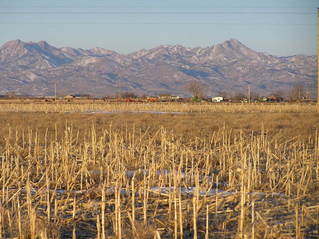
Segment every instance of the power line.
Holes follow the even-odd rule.
[[[10,6],[4,7],[6,6],[1,6],[2,9],[13,9],[11,8],[20,9],[45,9],[49,8],[54,9],[68,8],[77,9],[85,8],[86,9],[94,9],[99,8],[97,9],[106,8],[113,8],[115,9],[122,8],[124,9],[125,7],[106,5],[85,6],[85,7],[67,6],[58,5],[54,6],[26,6],[22,7],[14,6]],[[294,6],[296,7],[291,6],[287,7],[283,6],[270,7],[264,6],[255,7],[243,6],[234,6],[228,7],[214,6],[210,6],[211,8],[218,9],[313,9],[313,7],[300,7]],[[199,6],[195,8],[198,9],[202,9],[203,7],[204,6]],[[168,7],[162,6],[162,10]],[[139,7],[137,5],[133,7]],[[146,8],[145,5],[144,8]],[[132,7],[134,6],[129,6]]]
[[[135,9],[135,11],[150,11],[147,9],[154,9],[154,7],[142,7],[138,6],[122,7],[106,6],[86,7],[64,6],[59,6],[53,7],[55,6],[46,7],[34,6],[32,7],[1,7],[1,9],[6,9],[9,11],[15,11],[19,10],[23,11],[30,10],[38,10],[45,9],[43,10],[53,9],[57,10],[58,9],[65,10],[67,9],[78,10],[80,9],[85,11],[89,9],[96,9],[100,11],[104,11],[104,10],[108,11],[113,10],[118,11],[120,8],[120,11],[124,11],[123,8],[126,11],[132,11],[132,9]],[[193,10],[196,9],[196,11],[207,11],[208,8],[213,9],[215,9],[213,11],[221,10],[225,11],[223,10],[231,11],[235,9],[238,10],[245,10],[247,9],[251,11],[254,10],[255,13],[256,9],[258,11],[263,11],[265,10],[270,11],[295,10],[300,10],[298,11],[305,10],[312,11],[316,12],[316,8],[310,7],[215,7],[209,6],[211,7],[200,7],[192,8]],[[165,7],[161,7],[161,11],[176,11],[177,8]],[[178,7],[178,11],[189,11],[188,8],[184,8]]]
[[[103,24],[110,25],[114,24],[115,25],[221,25],[242,26],[257,25],[278,26],[316,26],[316,24],[312,24],[290,23],[235,23],[213,22],[27,22],[23,21],[25,22],[0,22],[0,25],[19,25],[23,24],[32,25],[53,25],[51,24],[58,25],[98,25]]]
[[[208,15],[213,14],[219,14],[224,15],[228,14],[231,15],[252,14],[273,15],[277,14],[282,15],[284,14],[289,15],[316,15],[316,12],[298,12],[276,11],[272,11],[274,12],[266,11],[225,11],[221,12],[221,11],[169,11],[138,11],[134,12],[130,11],[40,11],[0,11],[0,14],[7,14],[5,15],[13,14],[11,15],[18,14],[103,14],[108,15],[106,14],[114,15],[118,14],[143,15],[153,15],[151,14],[160,15],[177,15],[200,14]]]

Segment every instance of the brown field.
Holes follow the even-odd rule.
[[[0,100],[0,112],[33,112],[56,113],[79,112],[85,113],[96,112],[106,113],[115,112],[151,112],[155,113],[168,112],[195,113],[211,113],[224,112],[233,113],[238,112],[245,113],[276,112],[280,113],[285,112],[293,112],[297,113],[314,112],[316,111],[316,104],[310,104],[270,103],[253,103],[249,104],[241,103],[174,103],[175,102],[167,103],[107,103],[102,100],[70,100],[72,101],[62,100],[47,102],[44,100],[24,99],[26,100],[19,99],[15,100]]]
[[[1,101],[0,106],[0,238],[208,238],[319,238],[319,116],[314,105],[300,104],[190,104],[181,103],[159,104],[107,104],[100,102],[42,103],[8,102]]]

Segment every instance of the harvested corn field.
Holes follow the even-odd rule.
[[[210,112],[179,114],[133,114],[129,113],[105,114],[59,113],[18,113],[9,113],[2,108],[0,115],[1,128],[0,145],[1,174],[0,234],[2,238],[281,238],[319,238],[319,116],[311,110],[302,112],[289,109],[273,112],[232,111],[234,106],[221,112]],[[179,112],[175,105],[171,111]]]

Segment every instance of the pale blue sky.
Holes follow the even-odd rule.
[[[58,47],[69,46],[80,48],[91,48],[97,46],[117,51],[121,53],[129,53],[144,48],[150,48],[165,44],[178,44],[191,47],[199,46],[204,47],[219,43],[232,38],[238,39],[252,49],[276,55],[292,55],[297,54],[316,55],[316,12],[319,5],[319,0],[270,0],[266,1],[254,0],[127,0],[11,0],[0,0],[0,45],[9,40],[20,39],[24,41],[36,41],[45,40]]]

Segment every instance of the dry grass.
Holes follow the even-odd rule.
[[[317,113],[284,110],[280,113],[265,112],[261,113],[226,113],[229,109],[217,113],[167,114],[115,114],[5,113],[1,104],[0,123],[0,186],[0,237],[9,238],[159,238],[319,238],[319,138],[318,134],[319,122]],[[14,109],[33,108],[29,106],[14,105]]]
[[[230,112],[234,113],[237,112],[247,113],[259,112],[315,112],[316,108],[315,104],[295,104],[281,103],[277,104],[263,103],[250,104],[234,103],[187,103],[106,103],[100,100],[92,101],[78,101],[70,102],[62,101],[57,103],[53,102],[50,103],[42,101],[14,101],[2,100],[0,103],[0,112],[32,112],[59,113],[82,112],[86,113],[91,112],[102,112],[106,113],[115,112],[178,112],[186,113],[197,112],[203,113]]]

